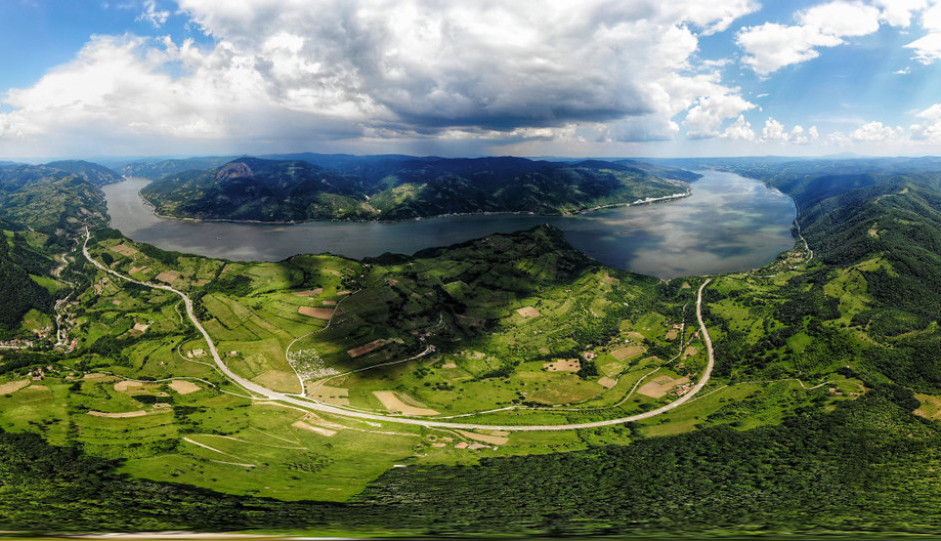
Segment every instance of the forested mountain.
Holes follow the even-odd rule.
[[[578,211],[598,206],[631,202],[650,197],[660,197],[686,192],[686,182],[698,176],[685,171],[621,162],[586,161],[572,164],[533,161],[521,158],[488,158],[468,159],[412,158],[397,155],[365,157],[298,155],[305,160],[267,160],[256,158],[241,158],[207,171],[189,171],[169,175],[145,188],[142,193],[162,214],[191,218],[271,221],[298,221],[322,219],[398,220],[458,213],[497,212],[526,212],[553,214]],[[329,168],[311,162],[326,164]]]
[[[218,167],[234,159],[234,156],[224,157],[201,157],[174,159],[154,160],[145,159],[132,162],[121,167],[121,172],[125,175],[131,177],[142,177],[152,179],[159,179],[169,175],[174,175],[193,170],[203,170]]]
[[[89,162],[80,160],[71,160],[67,161],[58,161],[45,164],[45,167],[51,168],[81,177],[96,186],[100,186],[120,181],[122,178],[120,174],[99,164]]]
[[[61,168],[48,165],[38,166],[21,165],[0,168],[0,217],[22,226],[28,226],[43,233],[52,234],[51,244],[67,242],[66,233],[74,233],[82,229],[84,223],[99,225],[106,221],[106,207],[103,195],[98,188],[101,184],[113,181],[113,172],[86,162],[65,162]]]
[[[74,248],[76,240],[86,226],[99,227],[107,222],[106,206],[99,186],[120,179],[112,170],[88,162],[56,162],[39,166],[18,164],[0,167],[0,234],[0,303],[0,340],[16,337],[31,337],[32,333],[19,327],[24,318],[33,308],[48,317],[53,314],[54,290],[67,290],[66,283],[50,279],[50,271],[59,264],[55,256]]]

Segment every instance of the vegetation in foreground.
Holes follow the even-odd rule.
[[[938,227],[933,217],[940,188],[932,175],[805,181],[781,185],[795,196],[811,251],[802,242],[763,270],[715,278],[706,291],[705,312],[719,360],[709,387],[684,407],[640,423],[555,434],[512,434],[432,430],[314,415],[254,399],[231,386],[206,363],[205,346],[188,325],[174,296],[117,280],[50,246],[73,245],[78,226],[57,235],[6,224],[9,250],[31,250],[43,261],[67,260],[66,279],[48,283],[43,274],[25,274],[57,300],[69,295],[63,313],[76,346],[49,344],[49,350],[5,350],[0,361],[0,445],[7,447],[0,462],[0,528],[28,529],[38,521],[54,530],[125,529],[313,528],[417,533],[499,532],[594,534],[695,531],[882,531],[937,532],[939,381],[931,352],[938,338],[932,273]],[[265,385],[340,405],[438,418],[496,409],[504,410],[467,419],[534,424],[607,418],[656,407],[698,374],[702,358],[690,307],[697,279],[662,282],[602,267],[568,247],[555,229],[541,228],[511,236],[495,236],[406,258],[393,256],[360,262],[325,256],[302,256],[271,264],[236,263],[164,252],[98,228],[93,254],[99,261],[141,280],[168,283],[189,293],[232,369]],[[32,307],[19,320],[18,332],[29,333],[57,312]],[[42,209],[21,205],[10,208],[26,217]],[[126,513],[132,494],[142,503]],[[82,206],[100,212],[93,197]]]
[[[115,462],[83,456],[78,448],[55,448],[33,434],[0,434],[0,500],[4,513],[3,527],[19,530],[95,531],[172,530],[305,529],[462,535],[471,533],[568,534],[706,533],[714,531],[819,533],[823,531],[936,532],[941,525],[936,482],[929,472],[937,468],[941,455],[938,425],[913,416],[908,410],[918,404],[908,391],[893,386],[877,386],[858,401],[841,403],[831,413],[809,407],[777,425],[742,432],[719,427],[676,436],[645,439],[628,446],[606,446],[580,452],[485,460],[478,466],[409,467],[391,470],[350,503],[296,502],[228,496],[183,485],[140,481],[117,473]]]

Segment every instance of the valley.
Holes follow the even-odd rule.
[[[836,246],[821,242],[820,204],[834,212],[859,200],[848,192],[826,195],[832,184],[823,181],[800,188],[801,234],[769,265],[729,274],[662,280],[609,267],[570,246],[563,231],[549,224],[509,234],[493,234],[445,247],[356,259],[332,255],[298,255],[274,262],[237,261],[162,250],[94,222],[65,220],[71,229],[24,231],[11,222],[7,242],[42,259],[53,282],[33,279],[64,305],[67,340],[35,341],[28,349],[0,351],[0,425],[9,445],[27,445],[13,435],[35,434],[48,444],[74,450],[139,483],[165,484],[168,497],[188,498],[191,490],[212,490],[211,505],[227,506],[235,498],[267,498],[305,508],[306,524],[341,525],[361,505],[386,518],[416,492],[436,492],[439,476],[463,478],[467,487],[502,483],[503,471],[473,481],[463,476],[527,460],[553,472],[557,458],[582,469],[597,459],[664,445],[707,452],[712,437],[747,444],[755,438],[803,438],[798,420],[841,427],[843,412],[904,416],[918,407],[913,390],[926,405],[941,392],[921,352],[937,339],[937,325],[928,320],[896,335],[900,322],[918,322],[929,299],[888,309],[884,302],[906,273],[904,249],[887,255],[864,243],[887,240],[897,197],[930,197],[933,179],[875,181],[871,221],[855,226],[861,233]],[[27,311],[9,337],[30,338],[30,329],[51,325],[54,313],[48,300]],[[101,191],[79,192],[90,215],[106,206]],[[533,509],[531,516],[512,519],[539,529],[544,511]],[[844,446],[864,425],[834,431]],[[484,508],[452,502],[448,506],[473,516]],[[813,446],[794,452],[797,462],[821,451]],[[925,424],[919,445],[928,445],[936,428]],[[543,506],[546,499],[526,490],[528,505]],[[596,515],[583,525],[622,522]],[[402,523],[413,532],[428,527],[421,520]],[[45,248],[54,234],[65,252]],[[901,449],[898,476],[909,470]],[[335,504],[333,519],[315,518]],[[34,491],[27,475],[21,490]],[[890,436],[870,433],[873,443]],[[21,205],[17,213],[41,212]],[[621,472],[638,472],[620,461]],[[455,529],[465,522],[446,518]],[[24,259],[9,259],[18,270]]]

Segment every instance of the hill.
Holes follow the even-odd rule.
[[[201,157],[158,160],[142,159],[123,165],[120,171],[127,177],[142,177],[152,179],[160,179],[169,175],[176,175],[187,171],[198,170],[204,170],[220,166],[234,159],[234,155],[229,157]]]
[[[433,536],[502,532],[529,535],[723,534],[762,531],[772,535],[817,535],[848,531],[926,533],[941,529],[941,493],[931,472],[941,465],[941,383],[939,307],[941,240],[941,173],[838,170],[808,162],[786,174],[767,163],[768,182],[793,196],[799,211],[796,246],[764,268],[712,277],[702,294],[702,316],[715,349],[715,371],[704,390],[678,408],[633,422],[560,432],[465,430],[392,422],[387,416],[509,426],[594,422],[649,412],[678,399],[703,372],[706,350],[697,319],[697,292],[704,276],[662,281],[606,267],[571,248],[557,228],[545,227],[422,251],[412,256],[390,255],[359,261],[327,255],[300,255],[275,263],[237,262],[162,251],[91,222],[90,256],[114,273],[95,268],[77,251],[64,254],[73,291],[67,314],[76,347],[3,352],[0,374],[0,481],[0,529],[25,530],[38,521],[60,531],[238,528]],[[52,285],[49,263],[29,261],[61,236],[74,248],[74,230],[28,231],[30,222],[43,218],[35,198],[19,197],[4,212],[24,222],[3,221],[10,259],[32,282]],[[305,178],[325,179],[323,190],[349,189],[348,175],[368,188],[368,177],[303,162],[242,159],[214,171],[213,182],[238,186],[258,171],[273,194]],[[253,383],[321,403],[386,416],[375,422],[251,397],[215,368],[207,342],[191,325],[179,295],[146,284],[165,284],[185,293],[228,369]],[[95,211],[98,192],[84,177],[56,176],[7,183],[63,197],[66,223],[79,228],[82,206]],[[406,179],[430,171],[464,178],[480,168],[475,160],[390,159]],[[540,162],[499,159],[484,166],[522,176],[540,173]],[[634,174],[639,164],[603,162],[606,170]],[[601,165],[586,160],[559,169],[598,171]]]
[[[161,214],[190,218],[269,221],[342,220],[399,220],[459,213],[499,212],[525,212],[548,214],[575,212],[606,205],[629,203],[640,199],[673,195],[687,190],[685,181],[697,177],[691,173],[663,168],[638,168],[636,164],[592,161],[570,164],[533,161],[521,158],[446,159],[393,156],[366,157],[301,155],[306,160],[267,160],[256,158],[240,158],[207,171],[191,171],[167,175],[141,192]],[[332,169],[315,165],[312,161],[330,165]]]
[[[43,344],[55,342],[57,338],[49,332],[53,325],[55,299],[65,297],[71,289],[69,272],[61,260],[74,246],[85,225],[98,228],[107,221],[105,200],[98,187],[119,178],[110,170],[87,162],[55,162],[40,166],[18,164],[0,168],[0,288],[0,341],[14,338],[35,339],[41,336]]]
[[[100,186],[120,181],[122,178],[120,174],[101,165],[85,161],[77,160],[59,161],[47,163],[45,166],[51,168],[81,177],[96,186]]]

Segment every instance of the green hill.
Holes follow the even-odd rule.
[[[207,171],[193,170],[167,175],[141,192],[164,215],[205,219],[274,221],[339,220],[399,220],[459,213],[500,212],[524,212],[554,214],[579,211],[605,205],[628,203],[649,197],[659,197],[686,192],[686,182],[697,176],[687,172],[662,168],[637,168],[636,164],[589,161],[571,164],[540,162],[519,158],[446,159],[389,156],[385,157],[332,157],[319,160],[336,168],[330,169],[301,160],[265,160],[257,158],[241,158]]]
[[[410,410],[410,417],[506,425],[580,423],[639,414],[670,403],[701,374],[706,360],[695,311],[701,276],[662,281],[605,267],[570,247],[559,230],[546,226],[401,256],[389,254],[361,261],[326,255],[300,255],[274,263],[236,262],[168,252],[123,237],[79,209],[101,213],[100,193],[85,177],[27,169],[3,178],[6,245],[0,245],[0,290],[19,313],[50,302],[28,282],[50,286],[51,255],[74,257],[64,272],[75,285],[72,329],[76,350],[3,352],[0,366],[0,451],[0,529],[27,530],[37,523],[58,531],[246,528],[324,535],[547,535],[784,536],[934,534],[941,528],[941,494],[934,471],[941,466],[941,264],[941,174],[923,170],[854,164],[845,175],[827,161],[791,165],[745,160],[738,164],[795,198],[802,240],[764,268],[712,277],[703,294],[703,317],[715,348],[715,370],[703,391],[678,408],[626,424],[560,432],[455,430],[362,420],[251,398],[212,367],[207,344],[185,317],[179,296],[105,274],[72,251],[84,219],[94,229],[89,253],[115,272],[185,291],[229,369],[262,386],[376,414]],[[233,194],[311,192],[355,199],[360,190],[393,190],[436,175],[446,179],[414,196],[453,185],[491,191],[504,173],[549,191],[559,177],[584,193],[604,189],[611,177],[653,174],[638,163],[584,162],[553,165],[517,159],[439,161],[391,156],[365,163],[345,156],[330,156],[331,169],[305,161],[237,160],[217,169],[167,178],[189,190],[230,189],[213,193],[238,209]],[[40,201],[56,196],[63,209],[45,214]],[[34,384],[27,374],[43,366],[45,381]]]

